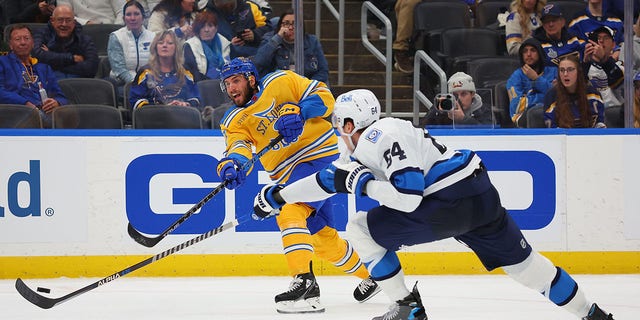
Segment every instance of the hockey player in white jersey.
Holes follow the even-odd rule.
[[[349,146],[350,154],[341,158],[317,173],[286,186],[268,185],[261,190],[254,202],[255,217],[265,218],[276,215],[279,208],[286,203],[314,201],[330,197],[336,193],[350,193],[371,198],[381,203],[367,212],[360,212],[347,224],[347,236],[353,243],[373,278],[394,303],[388,312],[373,320],[427,320],[427,315],[416,284],[410,292],[405,283],[403,271],[396,253],[399,247],[431,242],[452,237],[470,247],[489,271],[501,267],[514,280],[542,294],[554,303],[584,320],[612,320],[613,316],[605,312],[587,298],[579,286],[567,272],[533,250],[514,221],[502,206],[497,191],[490,181],[481,159],[472,150],[453,150],[438,142],[426,129],[416,128],[408,121],[391,118],[380,119],[380,106],[376,97],[368,90],[358,89],[337,97],[332,117],[333,123]]]

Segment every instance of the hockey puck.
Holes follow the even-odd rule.
[[[40,292],[45,293],[49,293],[52,291],[48,288],[41,287],[37,287],[37,291]]]

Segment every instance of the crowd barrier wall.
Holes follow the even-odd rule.
[[[251,213],[254,195],[269,180],[260,165],[256,166],[242,187],[233,191],[226,190],[217,195],[171,235],[152,248],[142,247],[126,234],[129,221],[141,232],[157,235],[220,183],[214,169],[224,150],[224,142],[219,130],[0,130],[0,253],[0,278],[102,277],[127,267],[234,219]],[[572,273],[640,273],[640,129],[581,130],[505,130],[432,130],[432,134],[449,147],[476,150],[486,164],[490,176],[500,193],[503,204],[515,218],[533,247]],[[208,276],[285,275],[287,271],[277,227],[273,220],[262,222],[251,221],[217,235],[133,273],[138,276]],[[408,274],[473,274],[486,272],[475,256],[462,244],[450,239],[402,249],[400,256]],[[372,201],[339,194],[341,206],[336,207],[338,228],[343,231],[349,217],[376,204]],[[318,259],[315,264],[317,274],[341,274],[336,268]]]

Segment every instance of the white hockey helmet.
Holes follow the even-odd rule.
[[[332,116],[332,124],[340,131],[341,135],[345,135],[350,136],[355,132],[372,124],[380,118],[381,108],[378,100],[374,93],[366,89],[355,89],[340,95],[336,99]],[[341,130],[345,124],[347,119],[351,119],[355,128],[350,134],[346,134]]]

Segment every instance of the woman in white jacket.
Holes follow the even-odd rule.
[[[193,74],[196,81],[207,79],[218,79],[220,70],[224,64],[230,62],[230,41],[217,32],[217,20],[216,15],[209,11],[203,11],[198,14],[192,26],[195,36],[187,40],[184,46],[185,68]]]
[[[134,78],[138,69],[147,64],[150,54],[150,46],[155,34],[144,27],[144,22],[145,12],[143,6],[136,0],[126,1],[126,3],[123,8],[123,17],[125,26],[111,33],[109,39],[107,52],[111,68],[110,77],[118,88],[118,92],[121,97],[122,93],[121,87],[126,83],[131,82]]]

